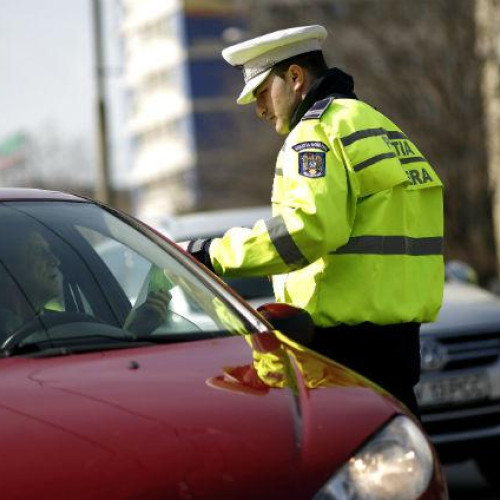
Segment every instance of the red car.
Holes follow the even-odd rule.
[[[0,355],[0,439],[3,447],[1,498],[92,499],[251,499],[260,498],[317,499],[447,499],[447,487],[435,452],[417,421],[392,397],[359,375],[308,350],[290,338],[307,329],[307,318],[299,311],[272,304],[257,314],[225,285],[170,242],[132,218],[94,202],[67,194],[34,190],[0,189]],[[109,260],[108,248],[119,248],[125,263],[142,276],[139,287],[126,281],[117,263]],[[287,336],[274,330],[269,321],[293,324]]]

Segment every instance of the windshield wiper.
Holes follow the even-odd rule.
[[[27,355],[31,357],[39,357],[62,356],[66,355],[115,349],[121,349],[145,346],[155,344],[170,344],[200,340],[204,340],[225,337],[220,331],[214,332],[198,332],[190,332],[155,335],[135,335],[132,337],[115,337],[102,335],[86,336],[59,339],[55,338],[40,340],[36,342],[25,343],[16,345],[7,351],[3,352],[4,357]]]
[[[138,345],[136,339],[131,337],[120,337],[101,335],[93,335],[91,336],[82,336],[67,338],[46,338],[42,340],[17,344],[8,349],[3,351],[4,357],[10,357],[18,355],[40,355],[48,352],[47,356],[70,354],[77,352],[88,352],[118,348],[127,348]]]
[[[105,351],[119,349],[128,349],[133,347],[149,345],[145,343],[135,344],[126,342],[128,343],[121,343],[99,344],[82,346],[64,347],[49,347],[38,350],[25,350],[21,348],[13,355],[23,355],[32,358],[38,358],[62,356]]]
[[[147,342],[157,344],[163,344],[187,342],[198,340],[204,340],[224,337],[227,335],[222,335],[220,331],[213,332],[199,331],[194,332],[190,331],[186,332],[169,333],[156,335],[152,334],[148,335],[138,335],[134,338],[138,341]]]

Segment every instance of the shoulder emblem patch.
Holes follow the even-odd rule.
[[[315,119],[319,119],[324,113],[334,98],[335,97],[329,97],[316,102],[303,116],[302,120]]]
[[[304,142],[298,143],[292,146],[292,149],[298,152],[302,151],[306,149],[319,149],[323,151],[328,152],[330,148],[324,143],[319,141],[306,141],[308,142]]]
[[[324,177],[326,173],[326,160],[325,162],[326,153],[322,151],[305,151],[299,153],[298,157],[299,167],[299,174],[305,177],[312,178],[317,178]]]

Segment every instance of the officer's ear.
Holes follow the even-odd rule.
[[[306,77],[304,69],[300,66],[296,64],[291,64],[288,69],[288,75],[293,88],[297,92],[301,92],[303,89]]]

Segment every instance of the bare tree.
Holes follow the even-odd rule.
[[[83,137],[68,137],[57,128],[54,123],[49,121],[38,132],[33,134],[31,152],[29,160],[28,176],[25,185],[34,187],[67,191],[88,195],[92,194],[96,175],[94,166],[92,146]]]

